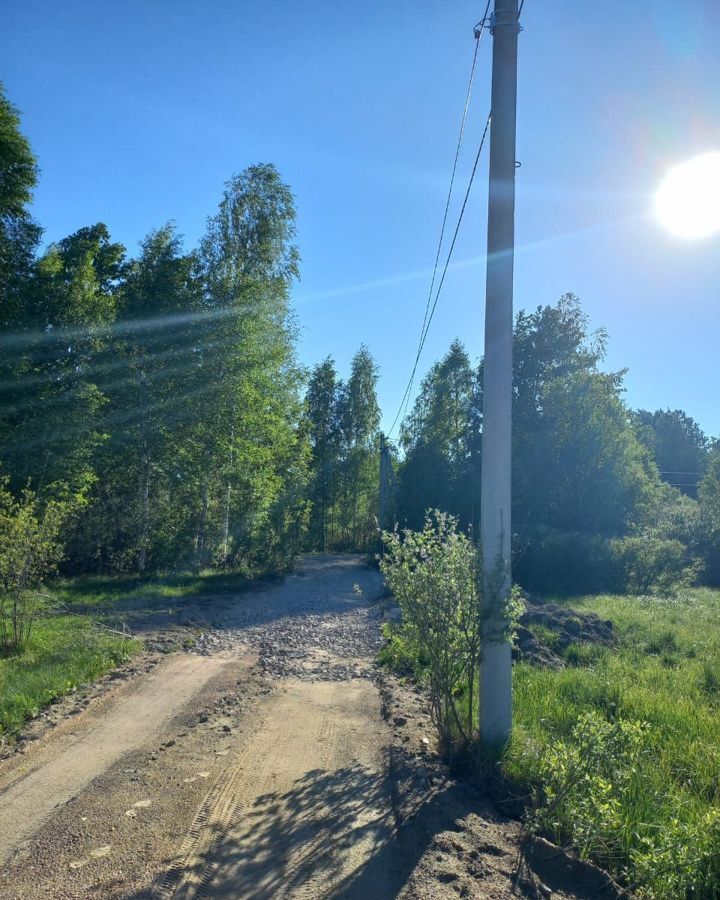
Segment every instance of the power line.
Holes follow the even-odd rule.
[[[436,295],[421,344],[420,351],[422,351],[427,336],[428,330],[434,314],[440,292],[442,288],[452,255],[471,189],[477,169],[478,164],[491,121],[491,115],[489,112],[476,156],[466,192],[461,209],[456,227]]]
[[[486,23],[491,0],[487,0],[485,12],[481,21],[475,26],[474,33],[476,40],[471,69],[465,100],[458,139],[455,154],[438,243],[431,281],[425,308],[423,321],[421,329],[421,337],[424,331],[431,302],[449,210],[455,178],[467,117],[474,78],[480,42]]]
[[[430,285],[421,328],[418,348],[412,369],[411,375],[392,424],[388,432],[388,436],[392,434],[410,395],[420,356],[434,312],[450,259],[466,203],[469,190],[466,194],[459,220],[434,302],[432,300],[449,210],[461,147],[464,134],[481,37],[486,28],[491,0],[487,0],[484,16],[475,27],[474,32],[476,40],[471,69],[451,176]],[[470,182],[472,184],[480,151],[478,151]],[[487,132],[487,123],[479,149],[481,149]]]
[[[448,213],[455,175],[465,124],[478,53],[480,39],[487,25],[491,21],[488,16],[491,0],[488,0],[483,17],[475,27],[476,42],[471,72],[452,173],[429,292],[425,310],[418,348],[409,380],[393,422],[387,434],[388,438],[392,434],[398,421],[407,410],[421,353],[423,349],[450,262],[479,160],[491,121],[491,111],[488,115],[452,241],[432,307],[430,305]],[[526,0],[520,0],[518,15],[519,20]]]
[[[489,113],[476,156],[453,237],[443,270],[429,314],[426,319],[421,335],[418,348],[409,380],[393,422],[388,432],[388,436],[391,435],[399,418],[409,404],[410,397],[419,361],[436,308],[452,256],[475,175],[480,157],[490,125],[491,117]]]

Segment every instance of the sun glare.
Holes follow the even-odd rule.
[[[656,194],[656,213],[663,225],[676,236],[688,240],[704,238],[720,233],[720,152],[707,152],[672,168],[665,177]]]

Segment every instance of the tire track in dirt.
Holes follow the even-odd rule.
[[[75,796],[124,754],[147,742],[228,663],[227,659],[218,657],[210,659],[184,654],[170,658],[161,664],[140,682],[125,685],[77,720],[70,720],[36,750],[13,760],[0,777],[0,864],[4,864],[15,849],[40,829],[57,808]]]
[[[288,682],[284,692],[270,699],[239,760],[223,774],[202,805],[178,856],[152,895],[159,900],[199,900],[203,898],[291,898],[301,900],[329,896],[391,838],[393,819],[385,769],[385,741],[377,689],[366,679],[343,682]],[[366,895],[378,899],[394,895],[382,872],[376,873]]]

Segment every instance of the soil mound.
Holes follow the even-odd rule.
[[[571,643],[591,643],[611,646],[615,644],[615,634],[612,621],[603,619],[593,612],[580,611],[543,600],[532,595],[524,594],[525,610],[520,618],[520,623],[516,631],[516,639],[513,651],[515,658],[555,668],[563,667],[565,662],[561,655]]]

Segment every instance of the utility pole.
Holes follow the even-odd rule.
[[[379,497],[379,507],[378,524],[381,529],[385,530],[393,526],[392,516],[394,515],[396,488],[397,489],[396,481],[390,454],[390,448],[385,435],[381,432],[380,437]]]
[[[387,488],[386,463],[386,445],[384,433],[380,432],[380,452],[379,475],[379,509],[378,522],[380,529],[385,529],[386,525],[387,507]]]
[[[511,588],[511,431],[514,230],[517,65],[518,19],[518,0],[496,0],[490,26],[493,44],[485,329],[483,408],[481,535],[482,546],[484,599],[486,603],[493,606],[507,598]],[[503,624],[496,619],[485,623],[480,678],[480,736],[487,745],[501,746],[510,738],[512,723],[512,668],[510,643],[493,641],[493,632]]]

